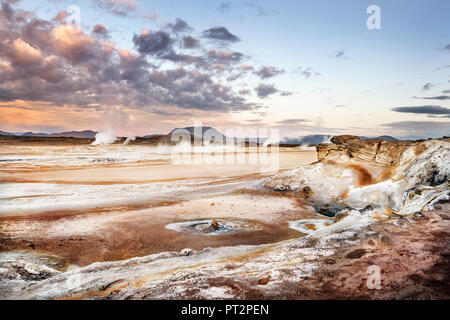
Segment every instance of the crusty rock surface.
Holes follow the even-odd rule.
[[[450,188],[450,139],[446,138],[423,141],[381,141],[361,140],[357,137],[351,136],[340,136],[332,138],[333,144],[318,146],[320,162],[298,168],[266,179],[263,184],[266,188],[273,190],[294,192],[300,197],[306,198],[317,208],[330,207],[345,209],[350,208],[361,210],[368,206],[375,205],[382,209],[402,215],[409,215],[420,211],[427,205],[437,199],[448,195]],[[309,190],[307,197],[303,196],[305,188]],[[333,216],[338,212],[329,212]]]
[[[415,146],[418,153],[420,153],[423,148],[423,143],[426,141],[393,141],[380,139],[368,140],[362,140],[356,136],[344,135],[342,136],[336,136],[331,139],[331,144],[321,144],[316,147],[319,161],[353,160],[359,162],[374,163],[384,165],[397,165],[404,151],[411,146]],[[436,139],[450,142],[450,138],[446,138],[440,139]]]
[[[166,253],[108,263],[96,263],[90,266],[58,274],[41,281],[3,281],[3,288],[0,287],[0,299],[242,299],[450,299],[450,293],[450,241],[450,205],[444,204],[434,211],[424,212],[407,218],[395,217],[359,228],[350,227],[321,237],[310,236],[270,245],[229,247],[203,250],[190,256],[176,253]],[[375,288],[368,285],[374,268],[379,271],[380,279],[379,287]]]

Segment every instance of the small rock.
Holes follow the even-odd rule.
[[[273,189],[274,191],[283,192],[291,191],[291,187],[288,185],[281,185],[273,187]]]
[[[397,253],[401,256],[405,256],[404,255],[408,254],[408,250],[402,249],[398,250],[397,249]]]
[[[346,217],[350,215],[349,214],[348,212],[342,212],[338,213],[334,218],[334,221],[335,223],[340,221]]]
[[[425,215],[420,212],[415,212],[417,213],[414,213],[412,218],[414,219],[412,220],[419,221],[428,220],[428,219]]]
[[[393,243],[392,239],[388,236],[385,235],[381,236],[380,240],[384,243],[389,245]]]
[[[217,220],[218,219],[213,219],[213,220],[210,226],[215,229],[218,229],[220,226]]]
[[[189,248],[184,248],[186,249],[181,250],[180,254],[184,256],[190,256],[194,254],[195,252],[194,250]]]
[[[261,285],[267,285],[269,283],[270,279],[269,277],[265,277],[267,278],[262,278],[258,280],[258,284]]]
[[[314,208],[316,212],[322,215],[329,217],[334,217],[341,211],[345,209],[345,207],[331,204],[326,204],[324,205],[315,205]]]
[[[310,187],[309,186],[305,186],[300,192],[300,196],[306,199],[310,198],[314,193]]]
[[[380,206],[375,204],[370,204],[372,205],[368,205],[364,208],[360,210],[361,213],[365,213],[376,210],[381,208]]]
[[[366,254],[366,250],[364,249],[355,249],[346,255],[346,258],[349,259],[358,259],[362,257]]]
[[[422,280],[422,277],[419,275],[417,274],[413,274],[408,277],[415,282],[418,282]]]

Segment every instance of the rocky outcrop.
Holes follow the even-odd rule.
[[[321,144],[316,146],[319,161],[346,161],[351,160],[359,162],[372,163],[383,165],[394,165],[398,164],[403,153],[410,147],[415,146],[418,154],[425,149],[423,145],[425,141],[392,141],[380,139],[370,140],[362,140],[356,136],[344,135],[342,136],[336,136],[331,139],[331,144]],[[439,140],[450,142],[450,138],[444,138]]]
[[[297,193],[301,198],[305,187],[310,191],[307,199],[316,208],[316,212],[330,216],[335,216],[340,209],[345,210],[353,209],[360,210],[373,205],[379,207],[379,211],[394,212],[400,215],[409,215],[420,211],[437,199],[445,199],[450,192],[450,138],[436,139],[421,141],[404,141],[362,140],[354,136],[338,136],[331,139],[332,144],[317,146],[319,162],[268,178],[264,183],[264,187],[277,191],[288,191]]]
[[[57,271],[44,265],[40,265],[32,263],[26,263],[19,261],[9,261],[11,262],[0,263],[0,281],[7,280],[14,280],[16,279],[30,281],[38,281],[46,279],[61,273]]]

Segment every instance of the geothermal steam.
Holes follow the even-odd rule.
[[[118,139],[113,130],[107,130],[99,132],[98,132],[95,137],[95,141],[90,145],[96,146],[97,145],[105,145],[114,143],[117,139]]]
[[[124,145],[127,145],[136,140],[136,137],[129,137],[125,140]]]
[[[116,132],[121,130],[121,129],[126,127],[130,119],[130,115],[126,112],[117,107],[110,107],[105,111],[103,119],[104,119],[106,129],[96,134],[95,140],[91,145],[104,145],[111,144],[117,141],[118,139]]]

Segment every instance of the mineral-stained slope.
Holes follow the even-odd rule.
[[[290,226],[308,234],[304,237],[267,245],[208,248],[198,252],[187,249],[180,252],[168,252],[121,261],[97,263],[81,268],[72,268],[65,272],[52,271],[51,258],[24,254],[19,258],[0,254],[0,298],[7,299],[90,299],[276,299],[424,299],[450,299],[450,210],[449,197],[450,143],[448,139],[411,142],[362,141],[354,137],[335,137],[330,145],[318,146],[320,162],[266,179],[261,187],[304,199],[318,212],[317,219],[291,221]]]
[[[403,215],[410,215],[438,202],[448,199],[450,194],[449,180],[450,172],[450,138],[415,142],[409,141],[360,140],[357,136],[339,136],[332,138],[332,144],[317,146],[319,162],[311,165],[302,167],[267,179],[265,183],[266,187],[274,190],[296,192],[308,198],[319,212],[332,216],[350,211],[354,209],[362,211],[383,211]]]
[[[363,162],[374,163],[385,165],[393,165],[398,163],[402,154],[407,148],[417,144],[417,142],[411,141],[393,141],[380,139],[368,140],[362,140],[356,136],[347,136],[336,136],[331,139],[331,144],[322,144],[317,146],[318,157],[319,161],[326,161],[335,160],[350,159]]]

